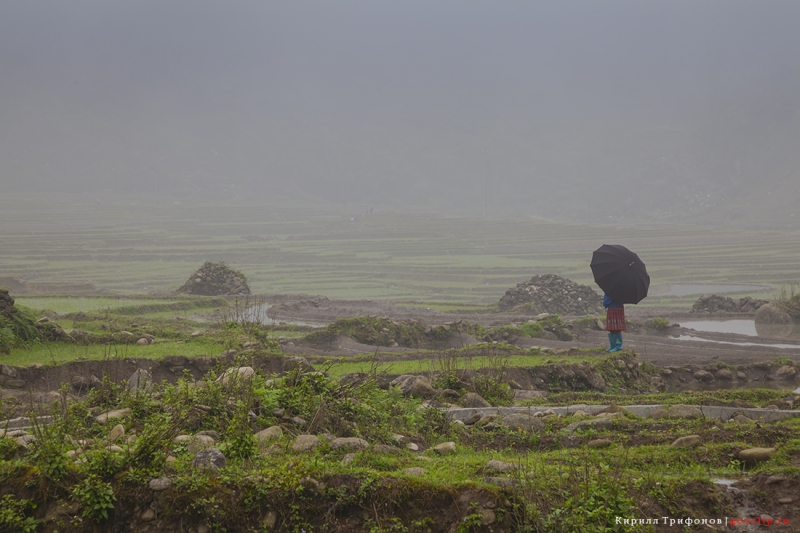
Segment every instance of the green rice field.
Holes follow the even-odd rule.
[[[57,303],[72,307],[131,305],[116,296],[165,293],[176,289],[205,261],[224,261],[245,273],[255,293],[303,293],[350,299],[387,299],[404,302],[444,302],[483,305],[497,301],[509,287],[538,273],[555,273],[585,284],[593,283],[589,266],[592,251],[603,243],[621,243],[638,252],[649,268],[653,285],[672,283],[762,283],[776,288],[800,281],[800,233],[689,226],[612,226],[558,223],[533,218],[519,219],[444,216],[424,213],[382,212],[350,216],[357,208],[306,206],[265,206],[227,207],[128,205],[118,202],[95,202],[67,196],[0,197],[0,277],[22,276],[42,294],[76,294],[84,283],[111,296],[107,300]],[[644,302],[650,305],[684,305],[697,297],[652,297]],[[35,308],[54,308],[52,299],[24,303]]]

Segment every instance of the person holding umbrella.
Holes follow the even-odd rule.
[[[622,350],[622,331],[626,331],[624,304],[636,304],[646,297],[650,283],[650,278],[643,263],[637,254],[620,245],[610,245],[604,244],[594,252],[590,266],[596,282],[604,292],[603,304],[607,311],[607,328],[610,346],[607,352],[614,352]]]
[[[606,352],[616,352],[622,350],[622,331],[626,330],[624,310],[624,305],[614,300],[607,295],[604,295],[603,302],[603,306],[607,309],[606,328],[608,335],[610,347]]]

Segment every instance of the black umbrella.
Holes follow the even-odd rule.
[[[620,245],[610,245],[604,244],[593,253],[592,260],[590,265],[596,282],[607,295],[616,301],[623,304],[636,304],[646,297],[650,283],[650,278],[647,273],[645,265],[635,253]]]

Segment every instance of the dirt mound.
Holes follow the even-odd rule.
[[[534,314],[545,313],[568,315],[587,315],[597,313],[602,310],[602,298],[591,287],[579,284],[568,279],[552,274],[533,276],[530,280],[519,284],[515,287],[508,290],[498,303],[498,308],[502,311],[520,311]]]
[[[739,299],[738,301],[731,298],[715,294],[703,295],[694,303],[691,312],[707,312],[711,313],[719,311],[730,312],[754,312],[764,305],[768,303],[767,301],[746,297]]]
[[[245,275],[238,271],[233,269],[223,262],[215,263],[207,262],[192,275],[186,283],[176,291],[180,293],[210,296],[233,295],[247,295],[251,293]]]

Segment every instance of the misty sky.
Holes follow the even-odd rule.
[[[601,212],[610,200],[621,203],[632,218],[658,212],[668,218],[687,204],[738,207],[744,201],[767,201],[774,193],[787,218],[800,198],[800,31],[800,3],[793,1],[534,2],[412,1],[115,1],[6,1],[0,2],[0,184],[7,191],[117,191],[187,199],[220,198],[235,202],[319,201],[481,212],[486,201],[493,212],[575,216],[583,208]]]

